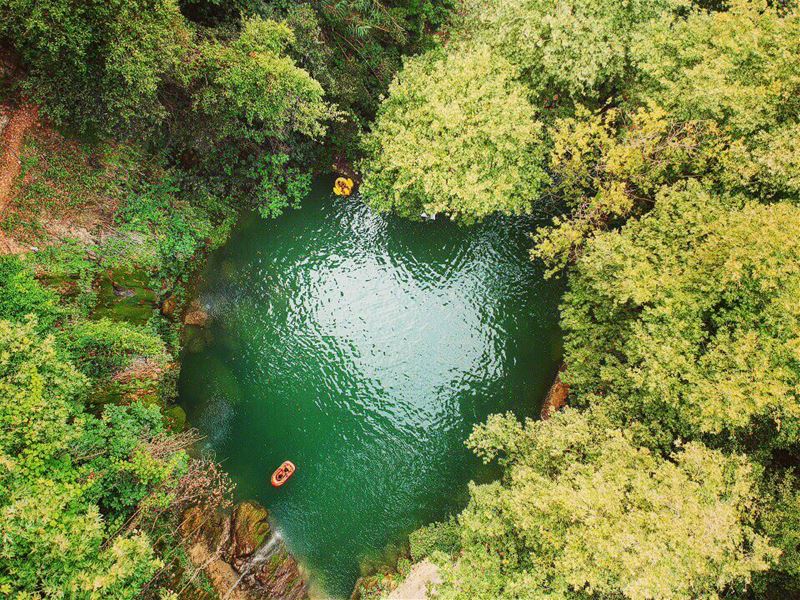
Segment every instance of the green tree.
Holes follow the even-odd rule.
[[[139,326],[122,322],[117,322],[104,318],[96,321],[86,321],[76,324],[69,330],[66,346],[74,357],[76,363],[86,375],[103,377],[128,367],[135,358],[146,359],[154,365],[163,367],[169,359],[163,340],[153,331],[144,326]]]
[[[639,109],[630,113],[614,109],[593,112],[579,106],[574,116],[557,119],[550,131],[552,146],[549,169],[555,182],[547,194],[564,203],[566,211],[556,216],[550,225],[538,229],[535,239],[534,257],[546,261],[551,274],[566,267],[579,257],[585,242],[597,232],[622,224],[630,217],[643,214],[652,208],[655,195],[661,186],[692,177],[701,178],[708,185],[715,184],[723,168],[726,139],[712,121],[675,122],[664,110],[654,106]]]
[[[486,46],[447,52],[434,52],[409,60],[389,89],[389,96],[382,106],[372,132],[365,141],[368,156],[361,192],[372,207],[384,211],[392,210],[415,219],[423,212],[431,214],[444,213],[455,219],[470,222],[494,213],[519,214],[528,212],[547,178],[543,168],[541,129],[524,87],[515,81],[516,69]]]
[[[33,321],[20,324],[0,319],[0,532],[0,594],[24,598],[135,598],[161,565],[147,536],[125,525],[133,510],[155,502],[162,506],[169,503],[169,482],[173,488],[186,467],[187,456],[175,446],[159,453],[152,450],[163,433],[163,422],[157,406],[108,407],[100,418],[84,413],[83,404],[88,382],[66,359],[53,336],[40,336]]]
[[[240,35],[229,44],[212,41],[203,45],[198,70],[193,76],[209,82],[200,86],[195,96],[198,107],[211,122],[207,130],[218,140],[232,139],[261,143],[271,138],[285,141],[294,133],[314,138],[321,137],[325,132],[323,121],[332,114],[323,99],[324,92],[321,85],[287,55],[287,50],[294,42],[294,34],[286,24],[259,18],[251,18],[244,21]]]
[[[776,474],[765,486],[764,497],[770,508],[761,514],[761,529],[781,551],[780,559],[772,569],[758,578],[758,584],[760,597],[775,599],[794,597],[800,593],[800,488],[794,470],[784,474]]]
[[[436,597],[446,600],[461,598],[531,598],[552,599],[610,597],[636,600],[717,598],[729,591],[747,588],[753,575],[766,570],[779,554],[754,528],[756,500],[756,472],[744,456],[727,456],[695,442],[682,446],[666,460],[634,444],[630,435],[590,416],[570,409],[546,421],[520,423],[511,413],[491,416],[486,424],[476,428],[468,443],[486,462],[498,458],[505,471],[500,482],[470,486],[470,502],[460,517],[462,551],[455,562],[438,555],[445,577]]]
[[[678,120],[711,119],[739,136],[749,135],[785,122],[796,122],[800,108],[800,16],[795,9],[784,15],[764,0],[731,0],[729,10],[710,12],[698,10],[685,19],[672,22],[665,20],[654,21],[641,35],[631,53],[642,81],[634,90],[638,102],[656,101],[671,112]]]
[[[56,598],[65,597],[87,599],[111,598],[120,600],[137,598],[142,587],[162,564],[156,557],[147,537],[142,533],[115,538],[107,549],[104,544],[106,537],[103,519],[96,507],[85,508],[82,499],[82,484],[41,478],[13,491],[8,503],[0,506],[0,526],[4,532],[0,546],[0,590],[12,597],[29,598]]]
[[[158,95],[161,84],[174,70],[183,57],[191,38],[174,0],[92,0],[85,2],[70,0],[0,0],[0,37],[8,38],[19,53],[29,70],[24,86],[33,99],[42,103],[49,117],[62,124],[67,123],[83,131],[105,131],[134,124],[152,125],[164,117],[164,110]]]
[[[85,378],[56,350],[52,336],[43,338],[37,333],[35,320],[19,325],[3,319],[0,323],[0,424],[0,454],[4,466],[1,479],[45,474],[68,448],[76,434],[69,422],[78,415],[78,399],[87,386]]]
[[[611,0],[494,0],[488,3],[471,0],[466,7],[467,17],[462,27],[466,36],[472,35],[486,43],[520,69],[521,79],[540,97],[564,96],[578,100],[598,100],[611,97],[620,91],[631,74],[630,49],[639,32],[650,22],[669,23],[674,12],[689,5],[689,0],[630,0],[623,2]]]
[[[762,451],[778,447],[788,448],[800,441],[800,380],[798,334],[800,322],[800,208],[788,204],[760,205],[708,194],[698,182],[690,181],[658,192],[654,209],[641,219],[630,222],[619,231],[600,233],[590,241],[574,272],[562,308],[568,378],[574,399],[580,404],[601,406],[619,423],[631,423],[649,442],[667,449],[676,435],[690,439],[712,436],[725,445],[734,439],[756,445]]]

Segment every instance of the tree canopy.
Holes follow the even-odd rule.
[[[493,0],[487,3],[472,0],[467,3],[463,35],[485,42],[519,69],[521,79],[539,99],[561,96],[584,101],[599,100],[620,91],[622,86],[631,75],[631,46],[648,23],[669,23],[673,13],[688,6],[689,0],[636,0],[625,2],[609,0]]]
[[[691,439],[709,434],[754,438],[761,444],[790,447],[798,442],[799,382],[797,344],[800,319],[800,209],[788,204],[760,205],[708,194],[696,180],[659,191],[653,211],[619,230],[596,235],[576,266],[562,309],[568,379],[583,404],[602,404],[622,421],[639,420],[668,445],[675,436]]]
[[[0,591],[9,595],[93,597],[133,598],[161,565],[147,537],[132,531],[105,544],[109,533],[120,527],[128,509],[137,504],[156,484],[172,477],[186,457],[175,456],[162,463],[152,457],[134,458],[141,437],[158,434],[163,427],[157,407],[111,408],[101,420],[83,413],[81,400],[89,382],[60,353],[52,336],[40,337],[32,322],[19,325],[0,319],[0,461],[0,527],[4,533],[0,542]]]
[[[473,432],[468,444],[486,461],[498,458],[505,469],[501,481],[470,487],[470,502],[459,518],[461,550],[457,562],[445,565],[444,583],[437,588],[437,597],[550,598],[618,597],[636,600],[713,598],[727,589],[745,586],[754,575],[773,564],[779,553],[753,528],[757,495],[755,471],[744,456],[728,456],[693,442],[680,448],[667,460],[637,446],[628,434],[570,409],[546,421],[520,423],[512,414],[495,415]]]
[[[47,115],[59,122],[72,124],[83,130],[125,128],[135,122],[152,125],[153,121],[162,118],[165,110],[158,93],[160,87],[173,73],[187,50],[192,35],[184,25],[176,0],[93,1],[77,3],[67,0],[1,0],[0,5],[0,37],[11,37],[30,71],[24,85],[33,98],[42,103]]]
[[[546,180],[540,143],[541,129],[524,87],[514,80],[515,69],[486,45],[443,54],[434,52],[409,60],[402,72],[390,87],[388,99],[382,104],[374,130],[364,141],[368,154],[367,171],[361,190],[368,203],[380,210],[394,210],[406,217],[418,218],[421,212],[429,214],[445,213],[456,219],[473,221],[497,212],[515,214],[527,212]]]

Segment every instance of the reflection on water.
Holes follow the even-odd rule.
[[[529,223],[499,219],[475,228],[461,228],[447,222],[411,223],[374,214],[356,200],[329,197],[324,186],[316,190],[300,210],[268,223],[252,217],[239,226],[229,244],[210,259],[201,299],[214,317],[202,343],[188,344],[180,382],[181,397],[191,422],[207,435],[207,443],[237,482],[240,496],[264,502],[283,533],[288,547],[309,567],[329,594],[348,595],[362,564],[424,522],[442,518],[464,506],[467,481],[491,476],[462,444],[472,427],[492,412],[513,410],[520,415],[534,415],[556,367],[560,347],[556,324],[557,286],[545,284],[527,256]],[[297,464],[298,472],[286,486],[275,491],[267,483],[272,470],[288,458]]]

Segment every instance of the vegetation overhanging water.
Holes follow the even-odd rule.
[[[511,410],[520,416],[534,416],[556,368],[560,351],[557,317],[558,285],[546,283],[528,257],[530,221],[499,219],[468,229],[440,220],[420,224],[374,214],[356,198],[334,198],[327,181],[319,182],[301,209],[270,222],[254,217],[243,221],[226,246],[210,257],[200,296],[213,318],[206,330],[194,330],[183,357],[180,393],[191,422],[207,436],[206,443],[237,483],[240,498],[256,498],[271,510],[273,521],[290,548],[309,569],[317,587],[337,596],[348,595],[359,573],[418,526],[459,510],[466,502],[468,480],[486,481],[497,473],[481,464],[463,444],[472,427],[491,413]],[[298,464],[297,474],[280,490],[271,489],[268,480],[272,470],[287,458]]]

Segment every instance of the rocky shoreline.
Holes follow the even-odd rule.
[[[221,600],[260,600],[278,598],[285,600],[306,600],[309,596],[308,582],[295,558],[289,553],[280,535],[271,527],[268,510],[255,501],[247,500],[235,504],[232,509],[209,514],[200,506],[191,508],[184,514],[180,530],[187,543],[189,557],[197,568],[203,571]],[[181,321],[184,335],[187,327],[205,328],[211,318],[198,300],[194,299],[183,306]],[[174,300],[168,298],[161,306],[162,313],[173,318],[177,312]]]
[[[181,534],[188,543],[189,555],[197,567],[203,570],[222,600],[258,600],[268,598],[280,598],[286,600],[303,600],[308,598],[308,584],[296,560],[287,550],[279,534],[271,529],[268,509],[252,501],[245,501],[238,504],[228,513],[208,515],[201,507],[192,508],[185,514],[181,527]]]
[[[569,385],[564,382],[562,376],[566,371],[566,364],[562,363],[546,396],[540,412],[541,419],[546,420],[567,405],[569,393]]]

